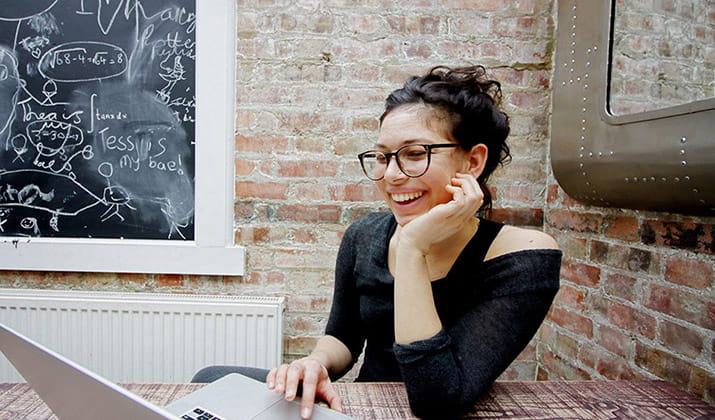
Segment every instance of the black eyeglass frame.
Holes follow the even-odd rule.
[[[376,154],[380,154],[386,157],[385,172],[390,163],[391,158],[394,156],[399,169],[406,176],[412,178],[416,178],[425,174],[429,168],[431,163],[432,149],[441,148],[453,148],[461,146],[456,143],[443,143],[441,144],[408,144],[399,148],[394,152],[385,152],[374,150],[368,150],[357,155],[363,171],[367,178],[373,181],[379,181],[384,178],[384,174],[378,178],[374,178],[369,175],[363,160],[366,155],[371,153]],[[417,175],[409,175],[403,168],[398,155],[401,151],[409,147],[413,147],[415,146],[420,146],[424,147],[427,154],[427,164],[425,167],[424,171]]]

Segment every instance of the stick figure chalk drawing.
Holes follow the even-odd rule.
[[[98,171],[107,181],[108,186],[104,189],[103,196],[103,202],[108,208],[106,212],[101,215],[101,220],[105,221],[109,219],[113,216],[117,216],[120,220],[125,221],[124,217],[120,213],[120,207],[125,206],[133,210],[137,210],[128,203],[132,200],[131,199],[129,192],[121,186],[117,185],[111,185],[110,179],[113,174],[113,165],[108,162],[103,162],[98,166]]]

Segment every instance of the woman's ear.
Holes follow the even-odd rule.
[[[479,178],[484,169],[486,165],[488,154],[488,147],[484,144],[480,143],[472,147],[470,151],[467,152],[469,166],[467,172],[471,174],[476,178]]]

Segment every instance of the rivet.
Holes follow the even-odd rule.
[[[687,176],[687,175],[683,178],[687,181],[690,181],[691,180],[690,176]]]
[[[686,153],[685,149],[681,149],[680,151],[680,155],[685,155]]]
[[[645,177],[643,177],[642,180],[643,182],[647,182],[647,178]]]
[[[565,86],[566,84],[565,80],[563,83],[562,81],[562,86]]]
[[[584,76],[585,79],[588,79],[589,78],[589,74],[587,72]]]
[[[656,180],[656,178],[655,177],[651,177],[650,180],[651,182],[655,182]]]
[[[610,156],[613,156],[615,154],[613,153],[615,152],[611,151],[609,152]]]
[[[699,193],[699,190],[696,188],[695,188],[691,191],[694,193]]]
[[[590,67],[591,63],[592,62],[588,61],[585,63],[586,67]]]
[[[589,152],[589,157],[593,157],[593,152]]]
[[[583,158],[585,156],[583,154],[579,154],[579,158]]]
[[[676,182],[680,182],[680,178],[679,177],[675,177],[674,180]]]
[[[634,177],[632,178],[633,182],[638,182],[638,178],[636,177]]]
[[[587,173],[586,172],[582,172],[582,176],[587,176]]]
[[[588,89],[589,85],[587,84],[585,84],[584,87],[584,89]]]
[[[583,136],[580,136],[580,140],[583,141],[585,141],[585,136],[581,135]]]
[[[579,167],[582,168],[583,168],[584,164],[583,163],[579,163]]]
[[[681,161],[681,166],[686,166],[687,164],[687,162],[685,161]]]
[[[599,157],[602,157],[603,155],[602,151],[601,153],[600,151],[598,154]]]
[[[581,123],[584,124],[586,123],[586,120],[584,119],[582,119]]]
[[[571,51],[571,55],[575,55],[575,50],[572,49]]]
[[[588,110],[586,108],[582,108],[582,113],[584,113]]]
[[[682,137],[680,140],[681,143],[685,143],[687,142],[687,138],[686,137]]]
[[[595,45],[593,48],[594,51],[597,51],[598,49],[597,45],[596,47]]]
[[[578,77],[577,76],[576,81],[580,82],[582,80],[580,79],[582,78]]]
[[[589,49],[591,48],[587,49],[587,54],[590,54],[591,53],[591,49]]]
[[[587,101],[587,98],[585,97],[583,97],[582,101],[585,102]]]
[[[569,82],[569,84],[573,84],[573,79],[570,79]]]
[[[625,179],[626,184],[627,183],[631,182],[630,181],[630,180],[627,176]]]
[[[663,182],[667,182],[667,178],[666,177],[662,177],[661,180]]]

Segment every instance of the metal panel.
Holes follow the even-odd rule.
[[[558,23],[554,81],[551,156],[555,177],[561,186],[572,198],[591,205],[697,214],[715,214],[715,134],[715,98],[661,110],[617,117],[609,114],[607,104],[610,59],[609,53],[613,3],[605,0],[593,1],[564,0],[558,2]]]

